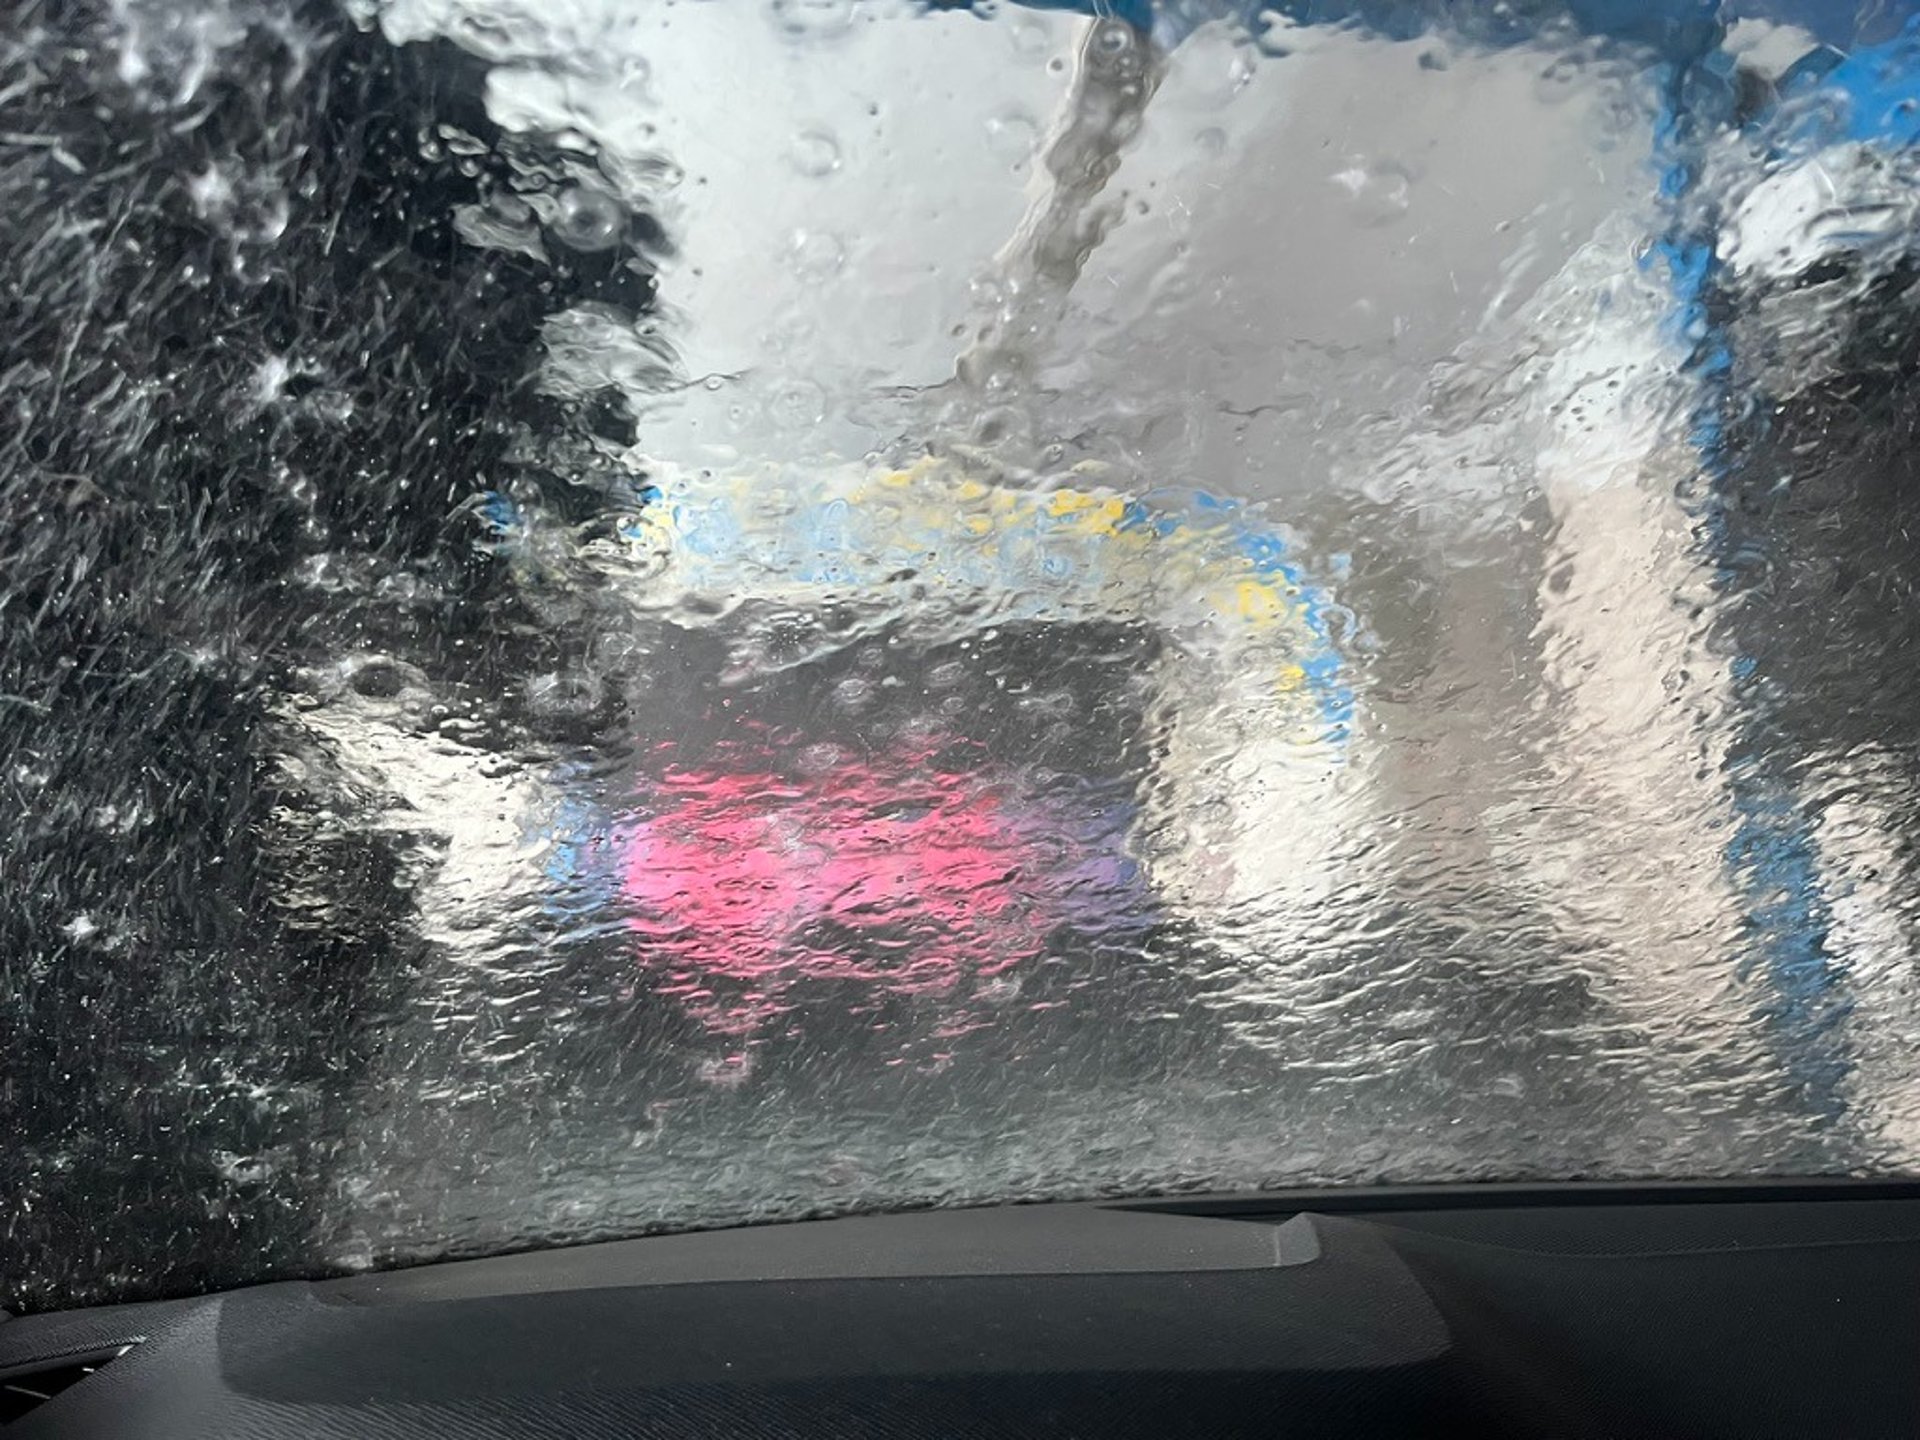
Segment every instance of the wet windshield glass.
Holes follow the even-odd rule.
[[[1645,3],[1054,6],[636,0],[29,0],[0,23],[0,616],[0,1304],[57,1306],[694,1226],[918,1206],[1293,1184],[1906,1171],[1920,1163],[1912,525],[1920,50],[1889,5]]]

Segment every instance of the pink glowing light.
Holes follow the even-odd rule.
[[[938,746],[922,742],[837,760],[805,776],[779,772],[762,750],[739,765],[672,769],[648,792],[645,819],[620,834],[622,888],[645,958],[665,972],[663,986],[715,1033],[748,1038],[793,1004],[791,991],[809,980],[860,981],[879,995],[971,996],[992,989],[998,976],[1044,952],[1049,932],[1065,921],[1083,920],[1132,873],[1109,835],[1095,834],[1058,799],[1041,799],[1014,772],[987,764],[959,773],[932,763]],[[946,1028],[969,1027],[960,1006]]]

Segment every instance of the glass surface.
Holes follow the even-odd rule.
[[[358,0],[290,6],[262,0],[26,1],[0,20],[0,1214],[0,1304],[43,1308],[686,1227],[918,1206],[1296,1184],[1915,1171],[1920,1162],[1913,462],[1920,56],[1897,7],[1363,3],[1258,11],[1186,0],[1112,13],[832,0]]]

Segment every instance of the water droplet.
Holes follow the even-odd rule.
[[[559,196],[550,228],[556,238],[576,251],[595,252],[613,248],[624,237],[626,213],[613,197],[589,186],[577,186]]]
[[[1534,97],[1542,104],[1551,106],[1562,104],[1584,93],[1591,93],[1593,86],[1592,68],[1583,54],[1573,53],[1558,56],[1537,75],[1533,88]]]
[[[964,683],[968,673],[967,668],[962,662],[955,660],[947,660],[929,667],[925,674],[925,684],[929,690],[943,690],[952,689]]]
[[[796,758],[799,771],[810,776],[818,776],[830,773],[842,763],[843,753],[839,746],[831,742],[821,742],[804,747]]]
[[[350,685],[354,692],[364,697],[376,699],[394,699],[400,697],[417,678],[409,672],[409,668],[383,658],[372,658],[361,663],[351,672]]]
[[[1046,52],[1051,42],[1047,27],[1033,17],[1023,16],[1010,25],[1008,33],[1009,41],[1015,53],[1024,57],[1034,58]]]
[[[456,44],[482,58],[498,62],[511,59],[525,47],[526,38],[506,17],[494,14],[467,12],[457,15],[450,28],[449,36]]]
[[[769,411],[785,425],[806,426],[817,424],[826,416],[826,391],[818,384],[809,380],[797,380],[778,387],[769,403]]]
[[[1344,168],[1329,176],[1330,182],[1347,196],[1347,212],[1362,226],[1373,226],[1387,224],[1405,214],[1411,206],[1413,176],[1405,167],[1391,160],[1371,161],[1356,158]]]
[[[824,129],[809,129],[802,131],[795,136],[788,152],[789,163],[799,174],[812,178],[822,178],[838,170],[842,164],[842,153],[838,142],[832,133]]]
[[[488,152],[488,145],[477,137],[455,126],[444,124],[437,127],[437,133],[444,142],[448,153],[466,157],[481,156]]]
[[[853,0],[773,0],[772,13],[775,24],[786,34],[794,39],[819,42],[839,38],[851,28],[855,12]]]
[[[591,715],[605,700],[605,688],[598,675],[583,669],[551,672],[534,677],[526,683],[525,693],[528,706],[536,714],[551,718],[578,718]]]
[[[789,249],[795,273],[805,279],[824,280],[838,273],[844,266],[846,259],[845,245],[839,237],[829,232],[803,229],[794,231],[789,241]]]
[[[1040,131],[1037,122],[1023,109],[1008,109],[996,113],[985,121],[989,147],[994,154],[1011,161],[1025,161],[1031,157],[1038,142]]]
[[[850,676],[836,683],[833,689],[833,697],[836,703],[843,708],[852,710],[863,709],[872,702],[875,694],[873,683],[863,676]]]

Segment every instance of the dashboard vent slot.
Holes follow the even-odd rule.
[[[123,1344],[87,1353],[63,1356],[58,1359],[0,1372],[0,1431],[9,1426],[57,1395],[86,1379],[103,1366],[133,1348],[132,1344]]]

